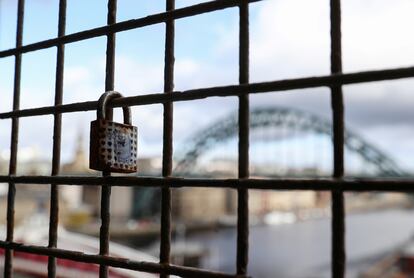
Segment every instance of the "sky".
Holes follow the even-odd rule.
[[[327,75],[330,69],[329,0],[266,0],[250,5],[250,82],[259,82],[301,77]],[[349,72],[410,66],[414,65],[414,38],[409,35],[414,22],[412,15],[414,3],[410,0],[379,0],[345,0],[342,5],[343,71]],[[413,78],[344,86],[346,126],[394,158],[402,168],[414,171],[413,119],[414,115]],[[175,46],[175,90],[182,90],[238,83],[238,8],[230,8],[220,11],[177,20]],[[164,24],[157,24],[143,28],[117,33],[115,88],[126,96],[163,92]],[[106,41],[104,36],[66,45],[63,103],[97,100],[104,90],[105,55]],[[56,60],[56,47],[22,55],[21,109],[54,105],[54,79]],[[176,103],[174,107],[174,144],[176,149],[196,131],[237,110],[238,101],[234,96]],[[330,94],[327,88],[310,89],[252,95],[250,99],[252,107],[273,105],[301,109],[327,119],[331,119]],[[34,0],[26,2],[23,45],[57,37],[58,0]],[[134,124],[139,128],[139,156],[162,156],[162,105],[132,107]],[[52,152],[53,117],[49,115],[21,119],[19,150],[35,147],[45,159],[50,159]],[[67,21],[67,34],[106,25],[106,2],[99,0],[68,0]],[[83,133],[86,149],[88,144],[89,122],[96,118],[95,112],[63,113],[62,161],[71,160],[78,134]],[[13,48],[15,37],[17,0],[0,0],[0,49]],[[146,1],[118,0],[118,22],[164,11],[164,1]],[[10,111],[12,107],[13,76],[14,58],[0,59],[0,112]],[[7,150],[10,145],[10,120],[0,120],[0,150]],[[177,9],[204,1],[177,0]],[[121,121],[120,114],[117,108],[115,118]],[[238,153],[234,145],[229,152]]]

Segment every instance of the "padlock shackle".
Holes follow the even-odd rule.
[[[108,91],[101,95],[101,96],[98,101],[97,116],[98,119],[101,119],[112,120],[112,113],[107,105],[112,99],[123,97],[119,92],[113,91]],[[124,124],[132,125],[131,124],[131,116],[130,107],[126,106],[123,106],[122,109],[123,110]],[[105,118],[110,115],[110,119]]]

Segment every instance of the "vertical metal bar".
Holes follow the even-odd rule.
[[[106,69],[105,88],[106,92],[114,89],[114,83],[115,61],[115,33],[111,33],[107,35],[106,63]],[[108,0],[108,5],[107,24],[110,25],[116,23],[117,0]]]
[[[169,264],[170,260],[171,236],[171,189],[167,186],[162,188],[161,211],[161,231],[160,254],[160,263],[165,264]],[[163,156],[162,173],[163,177],[167,177],[171,175],[172,171],[173,141],[173,106],[172,102],[164,103],[163,130]],[[175,26],[174,20],[168,20],[166,23],[166,27],[164,67],[164,93],[168,94],[172,92],[174,87],[174,48]],[[166,10],[169,11],[174,10],[175,6],[175,0],[166,0]],[[164,278],[170,276],[162,273],[159,277]]]
[[[332,193],[332,277],[337,278],[343,278],[345,275],[345,263],[346,259],[345,248],[345,222],[344,199],[342,190],[333,190]],[[333,178],[341,178],[344,174],[344,112],[343,101],[342,86],[331,86],[331,96],[333,119],[333,139],[334,161],[334,165]],[[331,39],[331,73],[342,73],[341,32],[341,17],[340,0],[330,0]]]
[[[14,233],[14,217],[15,197],[16,189],[14,183],[9,183],[7,203],[7,230],[6,241],[10,242],[13,241]],[[19,126],[19,118],[14,117],[12,121],[11,148],[9,170],[9,175],[15,175],[16,171],[18,146]],[[15,57],[14,90],[13,97],[13,111],[19,110],[20,104],[20,94],[21,74],[22,54],[16,54]],[[23,34],[24,10],[25,3],[24,0],[19,0],[18,4],[17,21],[16,43],[16,47],[22,46]],[[13,251],[10,249],[5,249],[4,278],[12,277],[12,269]]]
[[[248,189],[238,189],[238,210],[237,233],[237,274],[243,275],[247,274],[248,256],[249,216],[248,203]],[[239,97],[239,140],[238,151],[239,155],[238,168],[238,177],[242,179],[249,177],[249,97],[247,94]],[[249,10],[248,1],[242,0],[239,7],[240,20],[239,29],[239,84],[247,84],[249,81]]]
[[[58,229],[59,205],[59,192],[58,185],[52,183],[51,187],[50,208],[49,233],[49,242],[48,247],[53,248],[57,247]],[[61,148],[61,136],[62,116],[59,112],[54,115],[53,150],[52,167],[51,176],[59,175]],[[56,66],[55,89],[55,105],[62,105],[63,87],[64,59],[64,52],[65,46],[62,44],[57,46],[57,59]],[[60,0],[59,5],[58,37],[61,37],[65,35],[66,16],[66,0]],[[56,277],[56,257],[48,257],[48,277],[52,278]]]
[[[110,210],[110,206],[111,186],[107,184],[103,184],[101,194],[101,213],[100,242],[100,255],[108,255],[109,249],[109,242]],[[114,90],[114,82],[115,60],[115,33],[111,33],[107,35],[106,65],[105,91]],[[117,0],[108,0],[108,7],[107,24],[110,25],[116,23],[116,18]],[[99,276],[101,278],[108,278],[108,266],[104,265],[100,265]],[[108,171],[103,171],[103,176],[109,176],[112,174]],[[108,118],[112,118],[112,114],[111,112]]]

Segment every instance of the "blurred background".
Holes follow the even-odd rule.
[[[250,173],[252,177],[330,177],[333,167],[330,92],[326,87],[251,95]],[[249,273],[254,277],[329,277],[331,244],[330,192],[299,191],[295,192],[250,190],[250,250]],[[346,131],[345,174],[349,177],[382,177],[405,178],[414,174],[413,80],[407,79],[344,86]],[[330,74],[329,0],[265,0],[250,5],[250,83]],[[347,277],[392,277],[401,271],[401,259],[409,266],[414,257],[414,195],[369,192],[345,194],[346,212]],[[173,190],[173,233],[172,260],[176,264],[200,267],[235,273],[237,192],[229,189],[184,188]],[[238,100],[235,96],[174,103],[174,176],[194,178],[237,178]],[[349,72],[410,66],[414,65],[414,38],[408,36],[414,23],[414,2],[409,0],[347,0],[342,3],[343,70]],[[238,83],[238,7],[177,20],[175,35],[175,87],[177,91]],[[163,92],[163,80],[165,25],[158,24],[116,34],[115,89],[126,96]],[[113,187],[111,201],[111,239],[120,249],[130,247],[156,259],[159,254],[160,190],[155,188]],[[104,91],[106,37],[99,37],[66,45],[63,100],[64,104],[97,100]],[[99,187],[61,185],[60,225],[67,233],[82,236],[87,245],[68,245],[77,251],[92,252],[91,246],[98,247],[100,196]],[[17,170],[17,175],[50,175],[52,157],[53,115],[21,118]],[[21,109],[54,105],[56,48],[22,54]],[[161,176],[163,105],[131,106],[133,123],[138,127],[138,176]],[[96,118],[96,112],[63,113],[61,175],[101,175],[89,168],[89,123]],[[22,226],[21,239],[31,240],[26,227],[47,225],[49,210],[49,185],[17,185],[15,222]],[[57,37],[58,0],[26,1],[23,45]],[[66,34],[106,25],[106,1],[68,0]],[[15,44],[17,0],[0,0],[0,50],[13,48]],[[118,0],[117,22],[164,12],[164,1]],[[14,57],[0,59],[0,112],[12,111]],[[0,175],[7,175],[10,155],[11,119],[0,120]],[[4,240],[8,184],[0,184],[0,235]],[[206,1],[176,0],[176,9]],[[117,108],[114,119],[122,122],[121,111]]]

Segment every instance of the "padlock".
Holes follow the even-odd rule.
[[[109,91],[103,94],[98,101],[97,120],[91,122],[90,135],[90,149],[89,164],[90,168],[96,170],[123,173],[131,173],[137,171],[137,127],[131,125],[131,113],[129,107],[122,107],[123,111],[124,123],[117,123],[112,121],[112,110],[107,107],[108,102],[115,98],[123,97],[119,92]]]

